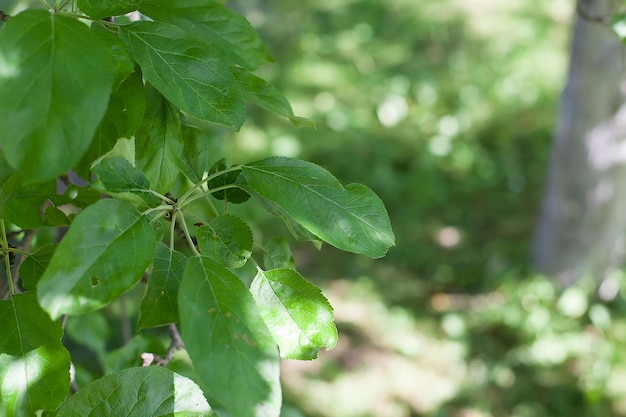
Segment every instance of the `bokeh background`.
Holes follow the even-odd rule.
[[[546,181],[550,144],[557,114],[559,96],[565,83],[575,1],[421,0],[359,0],[243,1],[230,2],[259,29],[277,62],[264,68],[263,74],[286,93],[298,115],[314,119],[318,129],[294,129],[288,123],[253,109],[249,125],[223,143],[231,158],[245,160],[262,155],[279,154],[311,160],[335,173],[344,183],[363,182],[375,190],[387,204],[398,242],[384,259],[374,261],[324,247],[320,253],[307,244],[295,251],[299,269],[322,287],[335,307],[341,342],[336,349],[311,362],[286,362],[282,368],[288,416],[327,417],[393,417],[440,416],[469,417],[626,416],[626,372],[624,300],[620,293],[608,302],[599,299],[595,283],[583,281],[563,291],[550,278],[534,274],[530,261],[530,249]],[[281,225],[260,217],[266,228],[274,230]]]

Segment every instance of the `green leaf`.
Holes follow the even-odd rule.
[[[210,170],[210,160],[213,160],[213,156],[219,152],[219,147],[215,142],[213,137],[209,132],[188,126],[182,125],[183,153],[177,161],[179,169],[194,183],[200,182],[205,174]]]
[[[100,41],[108,53],[113,69],[113,80],[112,87],[113,91],[117,91],[123,81],[135,71],[135,63],[125,45],[118,36],[116,31],[113,31],[102,25],[93,24],[91,27],[93,33]]]
[[[0,146],[0,188],[2,187],[4,183],[15,171],[9,164],[6,160],[3,149]]]
[[[339,335],[333,321],[334,317],[332,308],[319,289],[304,279],[299,273],[291,269],[277,269],[266,272],[259,269],[250,289],[263,319],[272,332],[280,350],[281,356],[285,358],[307,360],[316,358],[320,348],[334,349]]]
[[[133,167],[125,158],[104,158],[94,169],[99,178],[99,182],[95,184],[96,188],[100,189],[112,195],[125,199],[146,204],[150,207],[157,207],[161,202],[159,198],[150,192],[150,184],[143,172]]]
[[[178,290],[188,260],[186,256],[179,252],[172,250],[160,241],[156,247],[152,270],[149,277],[147,289],[142,301],[138,323],[138,329],[159,326],[178,322]]]
[[[88,147],[96,129],[106,110],[112,83],[112,69],[106,51],[98,45],[98,40],[86,25],[75,19],[37,9],[30,9],[10,18],[3,29],[0,41],[0,89],[0,122],[2,129],[0,144],[4,149],[8,163],[23,173],[25,182],[42,182],[53,178],[72,168],[79,160]]]
[[[75,219],[56,251],[38,286],[37,292],[41,306],[55,319],[64,314],[82,314],[99,309],[132,287],[142,276],[152,259],[155,246],[154,232],[147,219],[143,216],[129,203],[115,199],[104,199],[82,211]]]
[[[365,255],[374,258],[383,257],[390,246],[394,245],[395,239],[385,207],[379,197],[363,184],[350,184],[344,188],[334,176],[324,169],[310,162],[281,157],[273,157],[242,166],[244,177],[251,188],[263,197],[275,203],[291,217],[316,236],[340,249]]]
[[[198,386],[188,378],[181,376],[166,368],[152,366],[125,369],[105,376],[89,384],[70,397],[58,411],[57,417],[112,416],[139,417],[148,416],[217,417],[210,407]]]
[[[247,192],[239,188],[229,188],[224,190],[214,191],[211,195],[219,200],[225,200],[231,203],[238,204],[245,202],[250,198],[250,194]],[[238,170],[229,171],[215,177],[208,181],[207,186],[211,189],[239,183],[241,182],[241,171],[237,169]],[[212,165],[209,171],[209,175],[211,175],[227,169],[224,159],[220,159]]]
[[[142,2],[140,11],[153,19],[174,24],[183,29],[189,34],[190,38],[195,38],[211,46],[212,50],[217,50],[221,55],[237,65],[250,70],[255,70],[265,63],[273,61],[259,35],[246,19],[218,2],[202,0],[171,0],[167,2],[150,0]]]
[[[86,179],[90,179],[90,171],[93,162],[113,149],[119,138],[132,138],[142,122],[146,105],[146,100],[143,83],[140,74],[134,72],[122,84],[119,89],[112,94],[107,111],[96,131],[94,138],[90,146],[81,159],[76,170],[77,174]]]
[[[321,249],[322,241],[316,236],[291,217],[277,204],[261,196],[257,193],[251,190],[250,191],[260,205],[271,214],[282,219],[290,232],[295,239],[301,242],[311,242],[318,250]]]
[[[89,16],[96,20],[108,17],[122,15],[137,10],[140,0],[78,0],[78,5],[79,9]]]
[[[19,268],[19,274],[24,288],[30,290],[35,290],[37,283],[43,274],[50,262],[55,251],[58,246],[57,244],[49,244],[40,248],[35,252],[28,256],[22,263]]]
[[[187,350],[196,368],[203,390],[212,404],[222,406],[234,417],[274,417],[279,414],[281,399],[279,376],[279,358],[275,343],[257,310],[254,300],[249,291],[239,278],[218,263],[206,257],[193,257],[188,262],[179,291],[179,304],[182,336]]]
[[[15,295],[7,300],[0,300],[0,328],[2,332],[0,339],[0,416],[33,416],[38,409],[48,410],[57,408],[69,393],[70,379],[70,356],[61,343],[63,332],[60,322],[51,320],[38,304],[34,291]]]
[[[243,93],[244,98],[248,101],[270,112],[290,119],[294,125],[305,127],[315,127],[315,123],[308,119],[295,116],[290,104],[282,92],[277,89],[266,81],[250,72],[239,68],[234,68],[233,74],[239,83]]]
[[[184,111],[203,120],[227,126],[237,130],[241,127],[245,118],[245,107],[240,89],[229,68],[214,52],[210,47],[189,37],[185,31],[173,25],[161,22],[140,21],[120,27],[120,37],[125,42],[134,58],[141,66],[145,79],[153,85],[170,101]]]
[[[96,137],[107,137],[111,139],[127,138],[130,139],[135,133],[139,127],[143,119],[146,106],[146,96],[141,74],[134,72],[127,77],[121,84],[119,89],[112,94],[108,109],[98,129]]]
[[[273,237],[264,248],[264,265],[266,270],[284,268],[291,269],[295,269],[295,260],[292,255],[290,247],[286,240],[281,237]]]
[[[49,198],[57,194],[56,189],[56,180],[49,181],[35,185],[26,183],[23,173],[16,172],[6,181],[0,190],[0,218],[4,219],[14,224],[23,228],[30,229],[41,227],[46,225],[44,214],[46,205],[49,204]]]
[[[183,151],[181,135],[180,111],[172,105],[154,88],[150,87],[147,90],[147,107],[143,121],[136,134],[135,147],[137,168],[141,169],[150,181],[151,188],[161,193],[166,193],[170,190],[179,172],[177,163]]]
[[[238,268],[243,266],[251,255],[253,244],[253,238],[251,229],[246,223],[237,217],[232,215],[227,214],[218,217],[212,220],[209,225],[199,227],[196,235],[202,255],[213,259],[222,264],[228,268]]]

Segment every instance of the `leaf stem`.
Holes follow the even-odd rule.
[[[230,172],[238,170],[241,170],[241,165],[236,165],[238,166],[233,166],[224,170],[216,172],[208,176],[197,183],[191,188],[182,196],[180,197],[179,202],[182,206],[188,204],[187,201],[194,192],[213,179]]]
[[[55,5],[55,9],[60,11],[61,10],[68,4],[69,0],[64,0],[60,5],[59,2],[61,0],[57,0]]]
[[[12,252],[23,256],[31,256],[29,255],[31,254],[26,251],[13,247],[8,247],[7,250],[8,252]]]
[[[51,8],[51,6],[44,0],[38,0],[41,6],[47,10],[50,10]]]
[[[184,203],[189,204],[194,201],[198,199],[203,198],[210,195],[215,192],[221,191],[226,189],[235,188],[239,188],[243,190],[243,188],[236,184],[229,184],[222,186],[213,188],[194,195],[188,198]],[[220,214],[216,211],[217,215],[219,215]]]
[[[99,20],[94,19],[84,14],[80,13],[61,11],[57,11],[56,14],[68,17],[72,17],[74,18],[88,20],[94,22],[99,22]],[[107,22],[105,23],[115,25],[117,26],[117,24],[111,22]]]
[[[171,250],[174,251],[175,249],[175,238],[176,230],[175,232],[176,223],[178,215],[178,211],[174,211],[172,217],[171,221],[170,234],[170,240],[169,245]]]
[[[201,256],[201,255],[196,248],[196,246],[192,239],[190,234],[183,214],[182,211],[178,211],[179,215],[181,227],[182,227],[186,238],[191,249],[194,253],[197,256]]]
[[[7,280],[10,293],[11,296],[15,295],[15,289],[13,283],[11,267],[10,263],[10,259],[9,252],[10,254],[9,246],[7,238],[5,224],[3,219],[0,219],[0,248],[4,259],[5,269],[6,267]]]
[[[151,193],[157,197],[161,200],[172,206],[176,204],[176,201],[171,198],[157,192],[153,190],[147,190]]]
[[[141,214],[145,216],[153,212],[161,210],[161,211],[165,212],[172,211],[174,208],[174,204],[164,204],[166,205],[162,205],[148,209]]]

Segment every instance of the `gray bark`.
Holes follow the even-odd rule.
[[[575,20],[568,77],[562,96],[554,136],[546,191],[534,243],[533,254],[535,264],[539,271],[554,277],[564,286],[570,285],[583,278],[591,277],[600,283],[623,266],[626,255],[626,110],[624,91],[624,55],[625,47],[608,26],[578,16]],[[588,15],[598,16],[610,15],[614,4],[609,0],[586,0],[579,3]]]

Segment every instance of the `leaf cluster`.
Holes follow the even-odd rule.
[[[247,102],[303,125],[282,94],[253,72],[272,59],[250,23],[218,1],[198,0],[82,0],[57,2],[57,8],[25,10],[11,17],[0,30],[0,158],[7,161],[6,177],[0,181],[0,250],[7,280],[7,298],[0,300],[0,326],[6,336],[0,342],[0,415],[30,415],[47,409],[59,416],[108,415],[214,415],[240,417],[278,415],[282,403],[279,376],[280,358],[309,360],[315,358],[320,348],[332,349],[337,341],[333,310],[321,291],[298,273],[287,241],[277,237],[265,243],[255,239],[250,223],[229,213],[230,204],[258,204],[284,220],[296,239],[327,243],[340,249],[374,258],[383,257],[395,240],[383,202],[364,184],[343,185],[323,167],[304,161],[277,156],[231,167],[213,151],[212,129],[193,126],[221,125],[236,131],[244,122]],[[117,370],[81,388],[70,376],[71,357],[61,341],[64,321],[103,309],[138,285],[146,285],[137,329],[176,324],[196,373],[194,381],[165,368],[150,366]],[[241,277],[247,264],[257,271],[248,286]],[[71,384],[77,392],[66,399]]]

